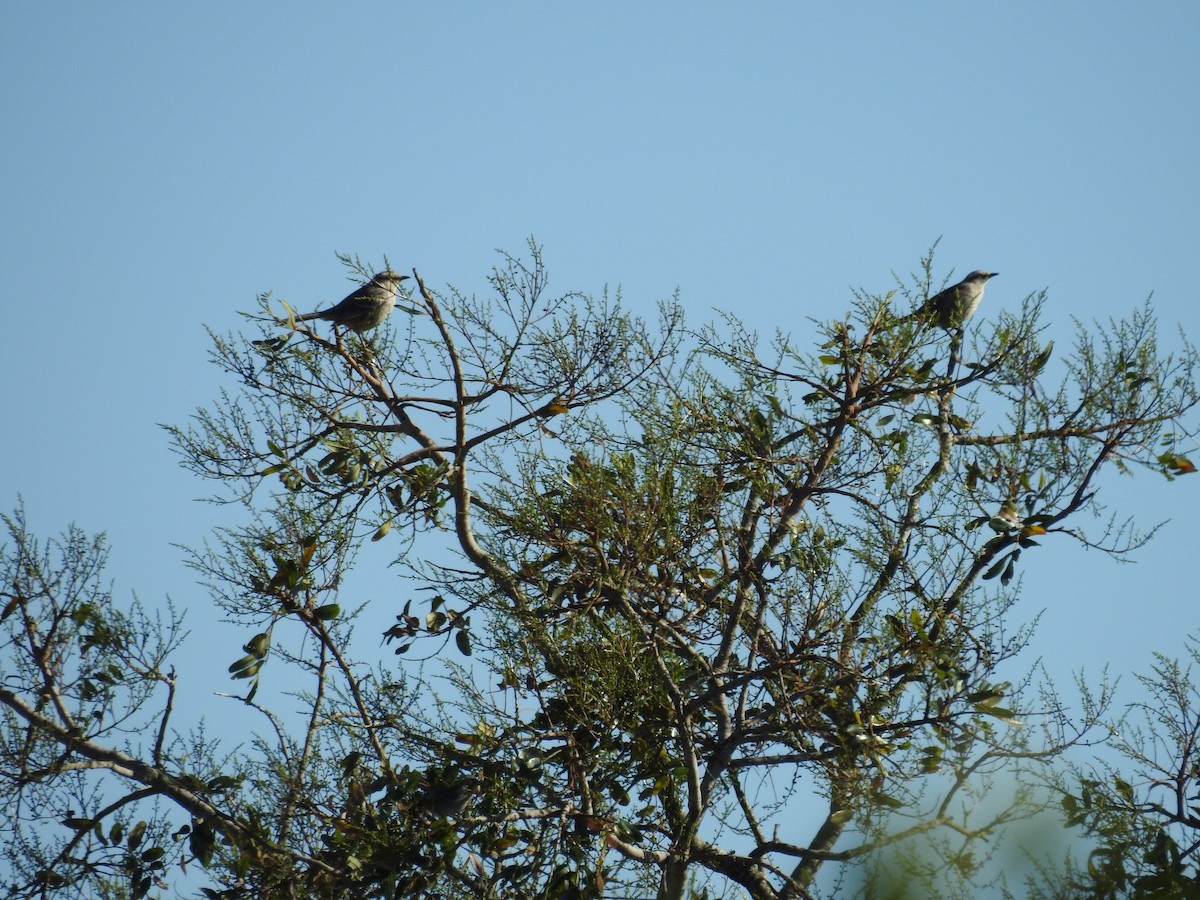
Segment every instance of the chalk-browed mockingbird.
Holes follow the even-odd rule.
[[[903,320],[917,319],[936,323],[940,328],[948,330],[961,328],[964,322],[974,314],[983,297],[987,281],[998,274],[976,269],[960,282],[947,288],[930,298],[917,310]]]
[[[478,782],[472,778],[460,776],[457,772],[450,772],[439,782],[427,783],[422,806],[436,818],[457,817],[461,815],[479,788]]]
[[[297,321],[318,319],[327,320],[360,333],[377,327],[385,321],[393,309],[399,284],[408,277],[395,273],[389,269],[374,275],[368,283],[355,290],[331,308],[298,316]]]

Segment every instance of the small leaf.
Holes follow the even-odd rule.
[[[261,656],[254,654],[250,654],[240,659],[229,666],[227,671],[231,673],[234,678],[240,678],[249,677],[245,673],[252,668],[256,670],[261,661]]]
[[[965,483],[966,488],[971,491],[975,490],[977,486],[978,480],[982,474],[979,466],[973,462],[968,465]]]
[[[261,662],[256,662],[232,673],[233,679],[238,680],[251,678],[257,675],[262,666]]]
[[[998,576],[1002,571],[1005,565],[1009,561],[1008,557],[1004,557],[992,565],[981,577],[982,580],[989,580]]]
[[[263,657],[266,653],[270,645],[270,635],[266,632],[257,634],[253,637],[245,644],[243,648],[245,652],[257,658]]]
[[[980,713],[986,715],[1014,724],[1020,724],[1014,711],[1003,707],[995,706],[975,705],[975,710]]]
[[[335,603],[317,607],[313,612],[315,618],[322,621],[327,621],[335,619],[340,615],[340,606]]]
[[[1003,698],[1004,692],[993,689],[986,689],[967,695],[966,700],[971,703],[977,706],[989,708],[995,707],[999,700]]]
[[[189,839],[189,849],[200,861],[206,867],[210,862],[216,841],[216,834],[211,825],[201,820],[193,820],[194,827]]]
[[[1028,368],[1028,374],[1032,376],[1038,374],[1044,367],[1050,358],[1055,343],[1051,340],[1037,357],[1032,360]]]
[[[957,429],[963,432],[970,431],[973,427],[973,421],[953,414],[950,419],[950,423]]]
[[[465,630],[459,630],[456,634],[456,643],[459,650],[464,656],[471,656],[470,633]]]
[[[549,418],[555,416],[564,414],[569,411],[569,406],[559,398],[538,409],[535,414],[542,418]]]
[[[1189,474],[1196,471],[1195,465],[1188,459],[1184,456],[1173,453],[1164,453],[1157,458],[1164,466],[1178,474]]]
[[[375,532],[371,539],[372,542],[376,542],[384,538],[390,532],[392,521],[389,517]]]
[[[139,846],[142,840],[148,824],[146,821],[139,821],[130,831],[127,841],[127,847],[132,852]]]

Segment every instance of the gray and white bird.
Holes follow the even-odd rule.
[[[988,523],[989,527],[999,533],[1005,533],[1013,531],[1021,527],[1022,520],[1017,503],[1010,498],[1004,502],[996,514],[990,517]]]
[[[398,285],[409,277],[394,272],[389,269],[374,275],[369,282],[355,290],[331,308],[298,316],[297,321],[320,319],[329,321],[360,333],[377,327],[387,319],[395,304]]]
[[[424,808],[436,818],[457,817],[461,815],[480,786],[473,778],[463,777],[452,771],[439,781],[427,782],[423,802]]]
[[[918,310],[906,317],[903,321],[918,319],[936,323],[940,328],[948,330],[961,328],[964,322],[975,313],[983,297],[987,281],[1000,273],[975,270],[968,275],[962,281],[943,290],[926,301]]]

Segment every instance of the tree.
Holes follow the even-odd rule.
[[[1107,723],[1113,759],[1074,764],[1053,774],[1067,824],[1084,832],[1095,844],[1083,867],[1070,858],[1064,871],[1047,866],[1030,895],[1047,898],[1062,897],[1129,898],[1133,900],[1187,899],[1200,893],[1200,768],[1197,758],[1200,746],[1200,692],[1196,687],[1191,666],[1200,661],[1200,650],[1193,641],[1189,647],[1190,665],[1158,654],[1151,674],[1135,676],[1147,699],[1132,703],[1121,716]]]
[[[984,813],[972,799],[989,775],[1053,758],[1082,735],[1032,677],[1014,686],[996,673],[1024,647],[1029,630],[1009,620],[1022,556],[1070,540],[1120,555],[1145,537],[1116,518],[1097,536],[1082,530],[1107,470],[1182,473],[1191,465],[1180,449],[1197,401],[1195,352],[1161,353],[1148,305],[1124,321],[1077,328],[1073,350],[1056,363],[1041,336],[1042,294],[985,324],[945,333],[903,316],[933,292],[931,255],[919,275],[886,296],[858,295],[844,319],[800,325],[813,353],[782,331],[764,346],[735,319],[689,331],[676,300],[661,303],[654,327],[624,311],[619,297],[550,296],[539,248],[525,261],[505,255],[486,299],[432,290],[418,273],[391,326],[366,339],[301,323],[263,295],[249,336],[213,334],[214,362],[240,385],[171,434],[184,463],[248,512],[190,557],[218,606],[248,634],[231,672],[266,725],[249,749],[226,759],[209,742],[170,740],[170,636],[146,651],[146,623],[35,585],[52,564],[21,550],[6,559],[8,654],[22,660],[18,686],[6,687],[5,791],[20,801],[39,791],[78,797],[63,833],[11,823],[12,846],[41,844],[12,890],[19,897],[60,885],[99,892],[121,872],[131,896],[147,895],[169,859],[205,865],[213,896],[322,897],[815,897],[850,864],[917,833],[945,832],[943,867],[970,881],[981,841],[1034,808],[1026,794]],[[357,657],[352,625],[365,614],[342,597],[361,548],[387,540],[413,588],[384,634],[394,658],[369,664]],[[88,699],[89,628],[113,634],[109,691],[132,712]],[[114,758],[110,729],[154,696],[157,740]],[[302,717],[266,697],[283,687],[304,700]],[[30,544],[19,519],[11,521],[14,546]]]

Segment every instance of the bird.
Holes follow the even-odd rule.
[[[917,319],[924,321],[933,321],[944,330],[961,329],[964,322],[975,313],[983,297],[987,281],[1000,273],[977,270],[967,275],[962,281],[943,290],[929,299],[916,311],[905,317],[902,321]]]
[[[1019,509],[1014,499],[1007,499],[1001,506],[998,512],[989,518],[988,524],[991,529],[999,533],[1005,533],[1013,531],[1021,527],[1022,521]]]
[[[377,327],[385,321],[394,307],[398,285],[409,277],[388,270],[376,274],[365,284],[361,286],[330,308],[296,317],[297,321],[318,319],[327,320],[360,333]]]
[[[427,781],[423,801],[424,808],[436,818],[457,817],[462,813],[479,787],[472,778],[457,777],[457,773],[450,773],[440,781]]]

